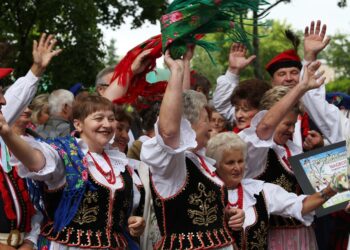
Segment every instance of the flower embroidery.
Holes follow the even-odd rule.
[[[170,12],[169,17],[170,23],[173,23],[178,21],[182,19],[183,18],[183,14],[182,13],[178,11],[175,11],[171,13]]]
[[[85,171],[82,171],[82,177],[83,181],[87,181],[88,177],[88,173],[87,170],[83,170]]]
[[[48,246],[44,246],[40,249],[43,250],[48,250]]]

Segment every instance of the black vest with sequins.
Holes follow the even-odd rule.
[[[157,193],[151,180],[151,189],[155,211],[162,238],[157,244],[155,249],[196,249],[219,248],[232,244],[233,240],[231,236],[224,220],[224,210],[227,199],[227,189],[215,183],[203,174],[198,168],[190,159],[186,158],[186,164],[187,174],[185,183],[181,190],[177,193],[169,198],[164,199]]]
[[[50,219],[43,225],[41,234],[50,240],[69,246],[85,248],[95,248],[102,249],[107,248],[116,249],[125,249],[127,246],[127,242],[122,232],[127,226],[128,216],[131,210],[133,197],[132,190],[133,181],[130,173],[127,169],[117,177],[122,179],[123,186],[114,192],[114,197],[112,197],[112,191],[107,187],[99,183],[89,174],[89,179],[97,190],[86,190],[76,215],[70,223],[62,230],[58,232],[54,232],[53,221],[55,210],[58,206],[63,189],[55,191],[46,191],[44,198],[47,211]]]
[[[268,153],[268,156],[265,170],[261,175],[255,178],[261,180],[278,185],[285,189],[286,191],[291,192],[298,194],[298,195],[302,193],[301,189],[294,175],[286,170],[283,166],[274,150],[270,149]],[[296,228],[304,226],[299,220],[289,217],[290,218],[274,215],[270,215],[270,228]]]
[[[244,250],[258,249],[260,250],[267,249],[267,237],[269,225],[269,218],[265,200],[263,190],[258,195],[254,195],[256,199],[256,203],[253,208],[256,216],[256,221],[252,225],[248,226],[242,231],[235,231],[231,230],[231,232],[234,237],[236,241],[236,244],[239,249]]]

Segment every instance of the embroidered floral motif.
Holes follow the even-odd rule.
[[[188,209],[188,214],[191,219],[193,219],[192,222],[194,224],[207,226],[217,220],[217,216],[216,216],[218,208],[217,205],[213,204],[216,199],[216,195],[214,191],[210,191],[206,193],[206,188],[203,183],[199,182],[198,185],[198,189],[199,193],[190,195],[188,200],[189,204],[196,206],[198,206],[198,210],[192,209]]]
[[[294,190],[292,189],[292,185],[293,185],[283,173],[282,175],[273,182],[271,183],[278,185],[282,187],[287,191],[289,192],[293,192]]]
[[[98,205],[94,206],[91,206],[92,202],[93,203],[97,204],[98,198],[98,193],[96,192],[89,191],[84,195],[84,199],[82,205],[79,209],[73,221],[81,225],[84,224],[89,223],[96,222],[97,218],[98,210]]]
[[[255,240],[250,243],[250,247],[248,247],[249,243],[248,241],[247,244],[247,249],[264,249],[266,243],[268,228],[264,221],[262,222],[261,222],[260,226],[254,233],[253,239]]]

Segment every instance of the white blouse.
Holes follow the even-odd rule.
[[[276,144],[273,140],[273,136],[267,140],[263,140],[258,137],[256,133],[256,128],[258,124],[266,113],[266,109],[265,111],[261,111],[255,115],[251,122],[250,127],[245,129],[238,133],[242,140],[244,140],[247,144],[247,152],[246,165],[245,178],[255,178],[262,174],[266,166],[268,153],[269,149],[273,149],[276,153],[282,165],[288,172],[293,173],[289,166],[282,160],[283,156],[287,158],[287,154],[286,150],[283,146]],[[290,151],[292,156],[302,153],[302,149],[290,140],[288,140],[286,144]]]
[[[254,206],[256,203],[256,198],[253,196],[263,191],[265,197],[268,215],[272,214],[287,217],[293,217],[297,219],[302,222],[306,226],[310,226],[313,222],[315,211],[309,214],[303,215],[301,214],[302,208],[302,204],[303,200],[308,196],[304,195],[299,195],[299,196],[294,193],[287,192],[286,190],[279,186],[274,184],[264,182],[259,180],[249,179],[243,179],[241,182],[243,189],[243,209],[245,212],[245,220],[243,226],[243,228],[253,225],[256,221],[256,215],[254,211]],[[237,189],[228,191],[228,198],[231,203],[235,203],[238,199],[238,194]]]
[[[213,177],[208,173],[201,166],[198,156],[189,150],[196,148],[197,144],[196,139],[196,132],[192,129],[188,120],[183,118],[181,121],[180,132],[180,145],[176,150],[166,145],[159,133],[158,128],[158,120],[155,126],[155,137],[148,140],[143,143],[141,153],[141,160],[150,166],[150,170],[152,174],[152,180],[158,194],[163,198],[167,198],[172,196],[182,189],[186,179],[186,168],[185,157],[190,158],[203,174],[219,185],[224,185],[222,181],[216,176]],[[196,152],[203,158],[211,173],[216,171],[214,166],[215,162],[216,161],[205,156],[205,149]]]
[[[40,142],[28,137],[21,137],[25,140],[33,147],[41,151],[45,158],[46,162],[44,168],[37,172],[31,172],[21,163],[15,157],[11,158],[11,162],[18,165],[19,175],[24,178],[31,178],[35,180],[44,181],[46,184],[49,190],[54,190],[61,187],[66,183],[65,172],[65,166],[57,151],[48,144],[44,142]],[[123,187],[123,182],[120,173],[125,171],[128,164],[128,160],[125,154],[119,151],[108,144],[104,149],[111,162],[116,177],[116,181],[113,185],[107,181],[103,174],[98,171],[91,157],[88,153],[88,145],[81,139],[76,138],[77,142],[86,158],[88,163],[88,170],[95,180],[112,190],[113,196],[115,191]],[[140,184],[141,182],[136,174],[132,170],[132,176],[134,183],[133,187],[134,195],[133,208],[137,207],[140,201],[140,195],[136,186]],[[99,164],[103,171],[108,173],[112,170],[101,154],[90,152],[95,161]]]

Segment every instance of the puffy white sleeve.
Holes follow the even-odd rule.
[[[266,165],[268,150],[275,144],[273,141],[273,136],[268,140],[263,140],[258,137],[256,133],[256,128],[258,124],[267,112],[268,111],[264,110],[256,114],[252,120],[250,127],[245,129],[238,133],[241,139],[247,143],[247,150],[246,165],[245,178],[255,178],[259,176],[263,171]]]
[[[41,212],[37,210],[36,209],[36,213],[32,216],[31,221],[31,231],[28,233],[26,233],[25,238],[26,240],[30,240],[36,247],[37,245],[38,237],[40,233],[41,224],[43,220],[43,216]]]
[[[216,88],[213,94],[213,103],[216,110],[225,118],[232,123],[235,121],[235,115],[234,117],[235,110],[231,103],[231,96],[233,91],[236,87],[238,84],[239,80],[239,76],[234,74],[229,71],[227,71],[225,75],[218,77],[217,82]]]
[[[29,70],[27,74],[23,77],[21,77],[14,82],[6,92],[4,96],[6,100],[7,104],[1,108],[5,119],[11,126],[19,116],[26,106],[27,107],[33,98],[37,90],[37,85],[39,78],[37,77]]]
[[[13,156],[11,158],[11,164],[18,166],[18,173],[20,177],[25,178],[29,178],[40,181],[44,181],[50,190],[55,189],[62,186],[65,182],[65,167],[57,151],[48,144],[44,142],[40,142],[31,137],[26,137],[21,137],[25,140],[34,148],[42,152],[45,158],[45,166],[40,171],[36,172],[29,171],[24,165]]]
[[[264,183],[263,189],[267,204],[269,214],[272,214],[287,217],[293,217],[301,221],[304,225],[309,226],[312,224],[314,217],[314,212],[304,215],[301,213],[303,205],[303,200],[308,196],[304,195],[299,195],[299,196],[294,193],[287,192],[286,190],[279,186],[274,184],[268,183]]]
[[[180,128],[180,144],[178,148],[174,149],[166,145],[159,133],[158,128],[158,120],[155,126],[155,137],[152,138],[143,143],[141,151],[141,160],[151,167],[150,168],[153,183],[158,194],[165,198],[172,196],[179,190],[180,190],[185,181],[186,176],[185,155],[185,151],[196,147],[197,145],[195,132],[192,129],[188,120],[182,118]]]
[[[302,101],[308,114],[318,127],[327,140],[331,143],[335,143],[344,140],[346,136],[350,131],[350,122],[335,105],[328,103],[325,98],[326,91],[324,84],[317,89],[314,89],[306,92],[302,98]]]

